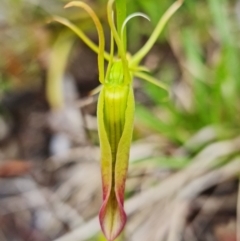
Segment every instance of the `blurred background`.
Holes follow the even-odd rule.
[[[128,216],[128,222],[119,241],[231,241],[240,240],[240,84],[240,1],[228,0],[203,0],[199,1],[185,0],[184,4],[171,20],[153,48],[142,62],[155,77],[169,86],[171,90],[171,99],[167,102],[157,87],[137,79],[133,80],[136,99],[136,116],[129,170],[126,187],[126,209]],[[75,23],[96,43],[98,39],[96,30],[91,20],[85,12],[78,9],[62,9],[68,1],[62,0],[0,0],[0,186],[0,241],[97,241],[105,240],[101,234],[97,216],[101,203],[101,191],[96,113],[97,96],[88,95],[98,84],[97,56],[83,44],[81,40],[65,27],[51,20],[54,15],[65,17]],[[128,14],[138,11],[145,13],[150,17],[151,23],[139,17],[132,19],[128,25],[128,50],[133,54],[145,43],[163,13],[174,0],[128,0]],[[104,26],[107,45],[109,49],[109,32],[106,15],[106,0],[91,0],[87,1],[95,10]]]

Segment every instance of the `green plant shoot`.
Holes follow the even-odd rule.
[[[103,203],[99,215],[100,224],[104,234],[109,241],[113,241],[121,232],[126,222],[126,215],[124,209],[124,197],[125,183],[128,166],[129,153],[132,136],[134,117],[134,97],[132,83],[133,77],[135,76],[148,81],[168,91],[165,85],[146,73],[146,68],[143,66],[139,66],[140,61],[142,60],[152,47],[159,35],[170,18],[182,4],[182,1],[176,1],[166,12],[159,21],[155,29],[147,42],[135,55],[131,56],[127,55],[126,48],[126,23],[132,18],[136,16],[141,16],[147,18],[147,16],[141,13],[134,13],[124,20],[123,18],[126,12],[126,1],[116,0],[117,7],[116,12],[121,16],[117,16],[117,29],[114,22],[114,13],[113,8],[114,0],[109,0],[107,4],[107,11],[108,21],[111,32],[111,48],[110,53],[105,53],[105,40],[102,26],[98,18],[92,9],[86,4],[82,2],[76,1],[71,2],[65,6],[66,8],[74,6],[82,8],[87,11],[95,23],[99,37],[99,46],[95,45],[77,26],[67,20],[60,17],[54,17],[55,20],[67,26],[71,29],[94,51],[98,54],[99,81],[102,85],[99,96],[97,111],[98,126],[101,154],[101,166],[103,193]],[[105,75],[104,64],[104,60],[108,60],[108,67]],[[118,56],[114,56],[114,43],[116,43]]]

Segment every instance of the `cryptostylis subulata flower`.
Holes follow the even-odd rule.
[[[74,6],[82,8],[89,13],[94,22],[98,32],[99,40],[99,46],[95,45],[77,26],[67,20],[60,17],[54,17],[55,20],[67,26],[71,29],[94,51],[98,54],[99,79],[101,84],[97,110],[98,127],[101,153],[101,165],[103,196],[103,203],[99,213],[99,217],[101,228],[108,241],[113,241],[120,233],[124,227],[126,222],[126,214],[124,210],[124,197],[125,183],[128,166],[129,152],[131,143],[134,117],[134,98],[132,82],[134,76],[148,81],[166,90],[166,86],[146,73],[147,69],[143,66],[139,66],[140,61],[149,51],[155,42],[169,19],[181,5],[182,1],[178,0],[168,9],[159,21],[157,25],[149,39],[145,44],[135,55],[131,56],[126,52],[126,24],[131,17],[140,16],[147,18],[147,16],[141,13],[135,13],[126,18],[126,0],[116,0],[115,12],[113,9],[114,0],[109,0],[107,4],[107,13],[108,21],[111,33],[111,49],[110,53],[105,53],[105,40],[102,26],[97,16],[94,12],[86,3],[79,1],[75,1],[71,2],[65,6],[66,8]],[[104,60],[108,60],[108,67],[105,75],[104,64]],[[114,45],[116,44],[118,51],[117,57],[114,54]],[[117,28],[115,25],[114,20],[115,14],[117,21]]]

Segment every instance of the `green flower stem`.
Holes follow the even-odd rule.
[[[126,82],[132,79],[131,78],[129,72],[128,63],[126,57],[126,53],[125,53],[123,44],[119,36],[113,21],[112,16],[112,8],[114,0],[109,0],[107,6],[107,13],[109,25],[114,38],[118,48],[119,53],[123,63],[123,67],[124,73],[128,74],[127,75],[125,79],[125,84],[130,82]]]
[[[114,56],[114,38],[112,32],[111,32],[110,47],[110,58],[108,64],[106,76],[106,79],[109,79],[109,76],[113,62]]]
[[[126,0],[115,0],[117,17],[117,28],[118,34],[119,36],[123,35],[122,40],[124,48],[125,51],[126,49],[126,30],[125,28],[122,35],[121,32],[121,31],[124,20],[125,21],[127,14],[126,4]]]

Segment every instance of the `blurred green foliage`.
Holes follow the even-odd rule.
[[[174,142],[183,143],[194,133],[205,126],[214,124],[219,126],[226,131],[221,132],[221,137],[225,137],[226,133],[237,135],[239,131],[239,99],[240,83],[239,79],[240,73],[240,59],[238,39],[239,39],[239,30],[237,20],[234,14],[234,4],[223,0],[212,0],[195,2],[186,0],[183,7],[174,18],[167,32],[167,39],[178,61],[178,65],[171,62],[167,62],[160,66],[156,73],[161,81],[166,81],[172,88],[172,96],[173,101],[163,102],[156,87],[144,82],[144,85],[149,97],[152,99],[156,106],[153,111],[141,105],[138,106],[137,113],[138,118],[152,129],[164,135]],[[186,102],[182,104],[182,99]],[[180,69],[179,75],[178,66]]]

